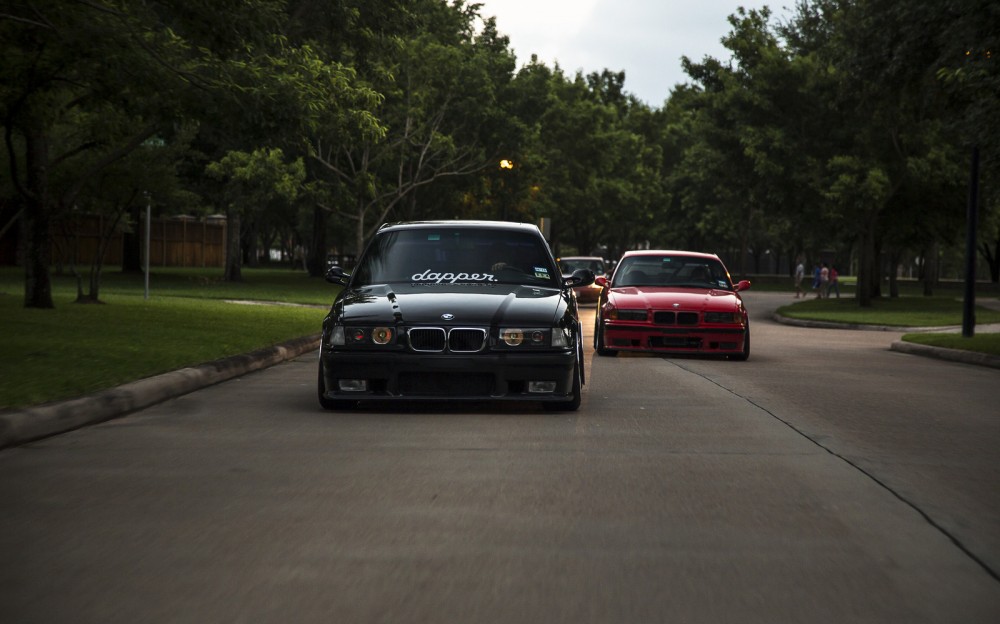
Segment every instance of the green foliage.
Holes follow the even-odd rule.
[[[900,3],[889,0],[805,0],[780,22],[767,10],[736,10],[723,39],[729,58],[681,62],[692,81],[676,87],[659,110],[629,95],[624,73],[606,70],[571,74],[531,59],[519,67],[507,39],[479,4],[457,0],[224,0],[212,3],[165,1],[130,3],[100,1],[48,4],[13,3],[0,14],[0,111],[8,144],[0,159],[0,226],[10,231],[15,214],[24,220],[27,250],[25,300],[31,307],[49,307],[47,232],[75,210],[101,212],[127,228],[143,191],[151,191],[158,213],[230,211],[234,220],[227,261],[253,264],[273,247],[301,258],[314,276],[322,273],[327,252],[355,252],[384,220],[469,217],[551,221],[556,250],[616,255],[635,246],[678,247],[723,253],[735,273],[748,273],[747,258],[808,256],[858,268],[860,305],[868,306],[901,257],[935,258],[962,240],[970,147],[980,145],[983,170],[979,250],[1000,280],[999,73],[995,62],[1000,9],[988,0],[958,0],[948,3]],[[931,261],[923,267],[929,286],[937,278]],[[501,158],[515,162],[512,170],[497,167]]]

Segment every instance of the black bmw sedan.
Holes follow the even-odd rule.
[[[572,410],[579,408],[584,374],[582,333],[572,288],[593,283],[594,273],[581,269],[568,278],[562,276],[545,239],[535,225],[484,221],[442,221],[386,224],[373,237],[350,275],[336,265],[329,270],[326,280],[344,286],[323,323],[318,382],[319,403],[326,409],[348,409],[363,401],[465,400],[536,401],[551,409]]]

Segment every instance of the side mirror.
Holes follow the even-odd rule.
[[[607,287],[609,284],[607,277],[602,276],[595,278],[594,283],[599,286],[603,288]]]
[[[568,278],[564,280],[564,285],[571,287],[583,287],[595,283],[595,277],[593,272],[588,269],[578,269]]]
[[[749,289],[751,285],[750,280],[741,280],[735,287],[734,291],[738,292]]]
[[[343,286],[345,287],[350,276],[350,273],[345,273],[342,267],[333,264],[327,271],[325,275],[325,280],[330,283]]]

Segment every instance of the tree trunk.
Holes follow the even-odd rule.
[[[313,277],[322,277],[326,271],[327,235],[328,212],[318,205],[313,207],[313,225],[308,253],[307,268],[308,274]]]
[[[897,251],[893,251],[889,253],[890,258],[889,267],[889,292],[891,298],[899,298],[898,273],[898,269],[900,262],[901,252]]]
[[[927,297],[933,296],[933,290],[938,281],[938,243],[933,241],[924,254],[923,289],[923,295]]]
[[[355,255],[359,258],[364,248],[365,236],[364,209],[359,209],[355,235],[356,237],[356,242]]]
[[[46,171],[48,164],[48,142],[43,130],[30,123],[25,129],[26,169],[26,184],[29,195],[24,213],[26,238],[25,245],[25,307],[30,308],[50,309],[54,307],[49,269],[51,262],[50,211]]]
[[[994,248],[992,251],[986,242],[981,243],[979,247],[980,252],[986,260],[988,264],[991,282],[997,284],[1000,280],[1000,236],[994,241]]]
[[[144,237],[142,234],[143,223],[142,210],[141,206],[136,205],[130,208],[130,220],[134,227],[123,233],[122,252],[122,273],[141,273],[143,269],[142,256],[142,246]]]
[[[859,245],[859,263],[856,295],[860,307],[867,308],[872,306],[874,280],[877,280],[877,272],[874,259],[875,252],[874,233],[869,227],[862,233]]]

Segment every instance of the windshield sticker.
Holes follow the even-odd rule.
[[[421,273],[416,273],[411,276],[411,280],[415,282],[431,282],[437,284],[447,283],[452,284],[463,282],[494,282],[498,281],[493,274],[483,273],[455,273],[447,272],[443,273],[433,272],[429,269]]]
[[[440,234],[429,234],[427,238],[427,240],[434,241],[439,241],[440,239]]]
[[[549,273],[548,272],[547,268],[543,267],[533,267],[534,271],[537,273],[543,273],[547,275]]]

